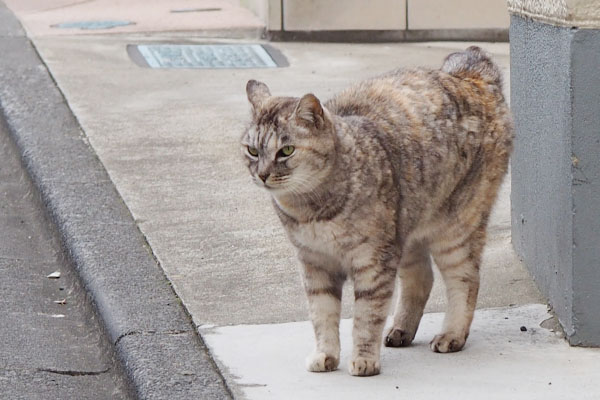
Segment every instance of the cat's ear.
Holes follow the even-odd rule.
[[[312,94],[305,94],[300,100],[296,108],[295,113],[296,118],[299,122],[320,128],[324,125],[324,112],[320,102],[317,97]]]
[[[255,80],[249,80],[246,86],[246,90],[248,99],[252,106],[254,111],[259,110],[266,100],[271,94],[266,84]]]

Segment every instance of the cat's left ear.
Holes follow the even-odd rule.
[[[297,106],[295,111],[296,119],[300,122],[310,126],[314,126],[318,128],[322,128],[324,123],[324,112],[320,102],[317,97],[312,94],[305,94],[300,100]]]
[[[255,112],[260,109],[262,105],[271,94],[269,89],[266,84],[255,80],[249,80],[246,86],[246,90],[248,99],[252,106]]]

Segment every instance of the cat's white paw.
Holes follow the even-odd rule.
[[[310,355],[306,359],[306,366],[309,372],[327,372],[336,370],[338,366],[339,362],[339,357],[332,356],[325,353],[317,351]]]
[[[466,339],[465,335],[461,335],[450,332],[445,333],[441,334],[435,336],[430,343],[431,350],[437,353],[447,353],[460,351],[464,346]]]
[[[378,359],[374,359],[361,357],[357,357],[350,362],[349,367],[349,374],[356,376],[369,376],[376,375],[380,373],[380,363]]]

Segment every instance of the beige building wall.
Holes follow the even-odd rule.
[[[297,31],[308,30],[398,30],[406,28],[406,0],[283,0],[283,25],[285,30]]]
[[[263,20],[268,31],[294,31],[381,30],[385,31],[422,30],[509,29],[509,15],[506,0],[238,0],[240,4],[251,10]]]
[[[239,0],[239,4],[253,12],[256,15],[264,22],[268,30],[282,30],[282,0]]]
[[[408,29],[422,30],[427,29],[462,29],[509,28],[509,15],[506,0],[408,0]]]

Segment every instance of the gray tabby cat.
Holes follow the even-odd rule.
[[[243,135],[241,143],[247,166],[256,184],[269,191],[276,211],[298,253],[316,340],[316,351],[306,359],[309,371],[330,371],[338,368],[340,353],[339,330],[342,286],[348,276],[354,280],[353,350],[349,370],[352,375],[365,376],[379,374],[382,334],[397,275],[400,279],[401,291],[393,324],[385,340],[386,347],[408,346],[414,338],[433,283],[431,254],[442,274],[447,290],[448,307],[441,333],[434,337],[430,345],[433,351],[443,353],[461,351],[468,336],[479,287],[479,268],[489,214],[506,171],[512,144],[511,118],[502,93],[502,74],[485,52],[474,46],[464,52],[449,54],[440,70],[418,69],[398,70],[353,86],[323,104],[311,93],[300,98],[272,96],[265,84],[252,80],[247,83],[247,95],[253,109],[253,121]]]

